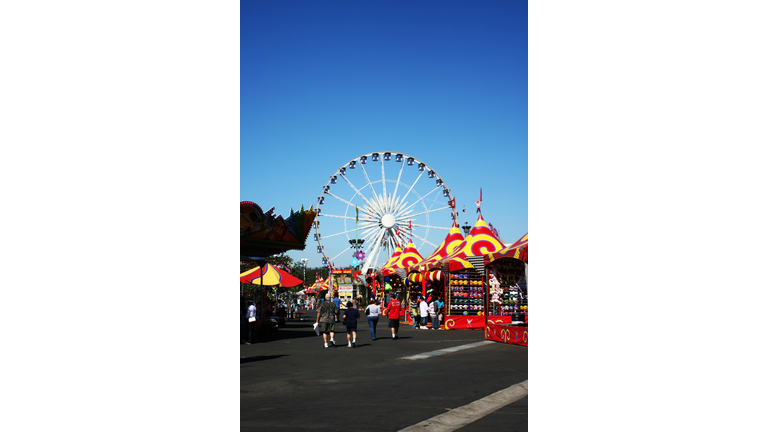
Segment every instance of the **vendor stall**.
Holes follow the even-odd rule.
[[[507,343],[528,346],[527,281],[526,273],[528,242],[528,233],[521,239],[509,246],[497,252],[484,255],[484,262],[488,282],[485,295],[488,300],[485,339]]]
[[[355,297],[354,288],[351,269],[333,269],[332,272],[334,279],[337,283],[338,288],[337,292],[341,303],[340,308],[343,310],[347,309],[346,302],[352,301]]]
[[[447,235],[438,248],[423,260],[408,267],[408,279],[414,283],[422,283],[422,291],[427,298],[439,300],[444,303],[446,298],[445,279],[440,265],[440,261],[451,253],[462,244],[464,238],[460,231],[458,224],[454,221]],[[442,319],[440,324],[444,323],[444,319]],[[445,317],[445,312],[441,316]]]
[[[503,244],[493,232],[480,214],[475,224],[463,242],[450,254],[440,261],[443,272],[448,275],[446,279],[446,308],[445,329],[480,329],[484,327],[486,309],[484,283],[483,255],[504,249]]]

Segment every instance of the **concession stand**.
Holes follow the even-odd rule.
[[[506,343],[528,346],[527,281],[528,234],[525,234],[521,239],[500,251],[483,255],[487,283],[485,291],[486,309],[489,313],[486,317],[485,334],[486,339]]]
[[[485,277],[483,255],[502,250],[504,246],[485,221],[480,213],[476,222],[464,241],[460,244],[448,255],[439,262],[442,270],[445,275],[446,306],[445,329],[484,329],[486,312],[484,283]]]

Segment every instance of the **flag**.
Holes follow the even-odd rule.
[[[355,222],[358,223],[358,208],[356,204],[355,205],[355,211],[356,213]]]
[[[482,201],[482,187],[480,190],[480,201]]]
[[[412,227],[410,219],[409,222],[409,230],[412,230]]]

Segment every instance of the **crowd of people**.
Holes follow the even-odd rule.
[[[315,324],[315,329],[318,334],[322,334],[325,348],[336,346],[335,337],[335,323],[339,321],[339,314],[347,334],[347,347],[356,348],[357,322],[361,317],[356,302],[350,301],[346,304],[347,309],[342,314],[337,295],[333,296],[328,293],[320,304]],[[390,293],[385,297],[386,302],[385,306],[381,308],[379,299],[375,299],[363,309],[367,319],[372,342],[377,339],[377,328],[380,315],[388,318],[388,326],[390,330],[392,339],[399,339],[400,318],[406,315],[406,310],[396,293]],[[411,309],[415,328],[428,329],[427,320],[431,320],[432,330],[439,330],[444,307],[438,299],[428,303],[424,297],[420,296],[411,302]]]
[[[286,309],[297,310],[304,308],[308,310],[318,310],[314,328],[318,335],[322,334],[325,348],[336,346],[335,335],[335,324],[341,322],[345,327],[347,339],[347,347],[355,348],[357,341],[357,324],[361,317],[358,307],[358,298],[345,303],[346,309],[342,309],[342,302],[337,295],[329,292],[317,302],[314,297],[302,300],[296,299],[289,309],[285,304],[279,303],[277,309],[268,300],[265,304],[264,316],[277,322],[284,320],[287,314]],[[386,317],[391,334],[391,339],[398,339],[400,319],[406,316],[406,308],[397,292],[391,289],[384,297],[384,306],[379,298],[373,299],[364,309],[372,341],[376,340],[379,317]],[[430,329],[427,324],[431,322],[431,330],[438,330],[443,319],[444,304],[439,300],[428,301],[422,296],[415,296],[410,300],[409,309],[413,322],[413,327],[417,329]],[[251,300],[242,300],[241,305],[241,343],[250,344],[257,342],[257,336],[259,317],[259,306]]]

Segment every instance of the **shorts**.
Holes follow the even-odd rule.
[[[390,328],[399,329],[399,319],[391,319],[390,317],[388,327]]]
[[[321,322],[320,321],[318,329],[322,333],[334,332],[335,323],[333,322],[329,323]]]
[[[357,332],[356,325],[354,326],[346,326],[347,333],[356,332]]]

